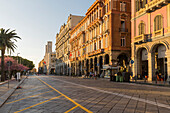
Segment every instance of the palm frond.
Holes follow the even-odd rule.
[[[8,53],[10,49],[11,50],[14,52],[14,51],[17,47],[14,42],[17,42],[17,39],[21,39],[18,35],[17,37],[17,33],[15,33],[15,30],[10,31],[10,29],[4,30],[6,29],[1,28],[0,31],[0,48],[7,48]]]

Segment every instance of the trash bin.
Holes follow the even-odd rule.
[[[123,76],[121,76],[119,78],[121,83],[122,81],[123,83]]]
[[[114,81],[114,77],[112,76],[110,76],[110,81]]]
[[[128,72],[125,73],[124,82],[129,82],[130,80],[130,73]]]
[[[116,82],[119,82],[119,76],[116,76]]]

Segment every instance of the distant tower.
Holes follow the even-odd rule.
[[[46,53],[52,53],[52,41],[48,41],[47,45],[46,46]]]

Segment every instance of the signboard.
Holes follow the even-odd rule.
[[[135,61],[131,60],[131,64],[135,63],[133,62]]]

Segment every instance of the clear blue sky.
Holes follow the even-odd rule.
[[[23,39],[17,42],[18,49],[11,55],[15,55],[19,52],[22,57],[29,59],[33,61],[37,68],[39,61],[42,60],[45,53],[45,46],[48,40],[53,42],[53,51],[55,51],[55,37],[59,30],[61,25],[65,23],[66,22],[69,15],[69,14],[78,15],[82,15],[84,16],[88,8],[92,5],[95,0],[0,0],[0,28],[2,28],[14,30],[15,29],[18,34],[18,35]]]

